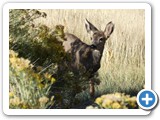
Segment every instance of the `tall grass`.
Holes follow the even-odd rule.
[[[134,96],[140,90],[141,90],[144,84],[145,76],[145,14],[144,10],[140,9],[134,10],[127,9],[123,10],[116,9],[114,10],[40,10],[47,13],[47,19],[41,19],[36,21],[47,25],[53,29],[56,24],[61,24],[65,26],[65,31],[71,33],[75,34],[77,36],[83,41],[89,44],[91,43],[90,39],[85,29],[84,22],[85,18],[92,22],[98,29],[104,30],[106,24],[111,21],[115,24],[115,29],[113,33],[106,43],[105,48],[101,62],[101,67],[98,72],[101,83],[97,88],[96,93],[97,95],[114,92],[124,92],[129,93]]]

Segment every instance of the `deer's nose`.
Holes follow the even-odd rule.
[[[92,44],[95,45],[97,44],[96,41],[93,40]]]

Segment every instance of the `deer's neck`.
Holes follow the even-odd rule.
[[[104,48],[104,45],[102,46],[103,45],[99,46],[91,45],[91,46],[93,49],[92,56],[93,54],[93,62],[95,65],[99,65],[100,63],[103,52]]]
[[[104,48],[104,44],[100,45],[97,45],[95,49],[99,51],[101,55],[102,56]]]

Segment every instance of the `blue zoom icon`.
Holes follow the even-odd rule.
[[[154,108],[157,103],[157,95],[154,91],[150,90],[144,90],[146,89],[142,90],[138,93],[137,98],[137,102],[140,107],[145,110],[149,110],[153,108],[153,106]]]

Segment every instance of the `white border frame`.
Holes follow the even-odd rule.
[[[7,115],[147,115],[151,112],[149,111],[145,111],[141,109],[9,109],[9,9],[61,9],[111,9],[145,9],[145,88],[147,89],[151,89],[151,7],[149,4],[145,3],[6,3],[3,7],[3,112]]]

